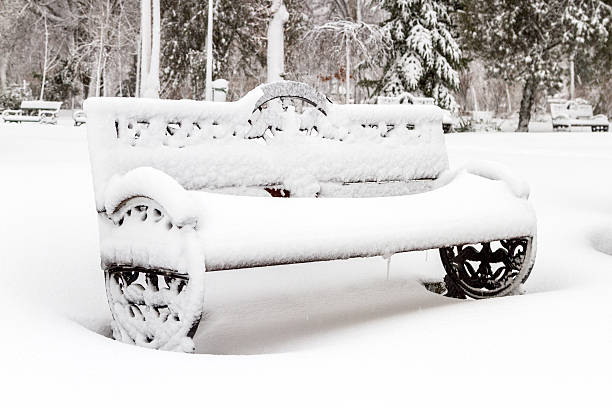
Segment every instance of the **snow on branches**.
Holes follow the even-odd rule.
[[[449,14],[446,6],[443,2],[432,0],[383,0],[382,7],[391,14],[383,27],[385,34],[393,44],[380,86],[380,93],[393,96],[408,91],[421,93],[434,99],[437,105],[447,109],[456,109],[456,101],[450,92],[458,87],[459,81],[457,70],[461,56],[460,48],[452,34]]]
[[[346,99],[347,104],[350,100],[350,88],[351,66],[352,55],[358,57],[360,61],[369,61],[374,57],[373,53],[378,53],[381,49],[385,49],[387,46],[385,35],[383,31],[378,25],[366,23],[362,21],[353,21],[346,19],[336,19],[314,27],[306,34],[305,39],[312,42],[327,41],[330,45],[329,50],[334,54],[340,55],[344,51],[346,59],[346,77],[345,81]]]
[[[563,82],[563,73],[567,60],[575,54],[577,50],[588,48],[590,43],[595,43],[594,39],[606,39],[608,34],[606,28],[610,20],[610,11],[603,2],[596,0],[475,0],[467,4],[464,16],[464,38],[467,46],[473,54],[488,62],[489,73],[508,81],[524,81],[523,99],[521,105],[519,129],[526,131],[535,94],[540,87],[552,90],[559,89]]]
[[[596,0],[509,1],[493,0],[477,0],[471,3],[466,13],[465,36],[475,54],[479,55],[491,63],[491,72],[509,80],[520,80],[530,76],[547,87],[554,88],[560,79],[561,71],[559,63],[577,47],[581,47],[590,39],[597,36],[607,37],[605,10],[602,3]]]

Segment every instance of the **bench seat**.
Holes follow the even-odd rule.
[[[85,113],[83,110],[75,110],[73,113],[72,117],[74,122],[74,126],[79,126],[83,124],[87,121]]]
[[[589,128],[593,131],[602,131],[607,132],[609,129],[609,123],[608,118],[604,115],[593,115],[592,105],[581,99],[562,102],[550,103],[550,109],[552,120],[553,130],[570,130],[573,128]]]
[[[33,115],[13,114],[9,114],[1,116],[3,119],[8,122],[40,122],[41,118],[37,115]]]
[[[37,122],[49,124],[57,124],[57,116],[63,102],[45,101],[36,100],[34,101],[22,101],[19,110],[12,110],[8,109],[3,111],[1,117],[6,122]]]
[[[206,271],[233,269],[293,263],[376,256],[457,245],[536,235],[536,214],[527,200],[505,180],[496,180],[495,174],[485,177],[463,170],[444,176],[433,190],[425,193],[395,197],[317,199],[313,198],[279,199],[268,197],[246,197],[185,190],[169,176],[150,168],[139,168],[113,180],[106,192],[107,202],[106,213],[114,213],[126,197],[148,197],[163,207],[172,220],[189,220],[197,225],[197,234],[204,258]],[[158,245],[166,239],[151,228],[151,232],[140,231],[140,238],[136,242],[127,221],[118,230],[110,223],[104,224],[102,247],[103,264],[136,264],[148,268],[149,248],[153,245],[160,248],[155,257],[155,266],[170,269],[177,268],[173,245]],[[152,183],[165,186],[163,190],[156,191],[147,187]]]

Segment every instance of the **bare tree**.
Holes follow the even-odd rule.
[[[350,94],[351,62],[352,56],[358,57],[361,61],[373,59],[372,50],[378,53],[380,49],[386,47],[385,35],[378,25],[352,21],[348,20],[334,20],[315,27],[307,33],[306,38],[311,41],[327,41],[331,43],[330,51],[338,55],[344,54],[345,62],[346,66],[345,71],[345,84],[346,104],[350,103]]]

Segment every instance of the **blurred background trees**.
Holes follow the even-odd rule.
[[[598,112],[612,114],[612,34],[612,0],[309,0],[283,0],[290,16],[285,28],[285,79],[303,81],[321,90],[336,102],[372,102],[377,95],[408,92],[433,97],[441,107],[457,107],[460,111],[489,110],[502,117],[520,114],[522,122],[544,109],[546,98],[558,94],[568,97],[570,84],[570,58],[575,62],[575,96],[588,99]],[[139,94],[140,36],[140,0],[0,0],[0,106],[26,96],[39,98],[44,84],[43,99],[64,101],[68,107],[79,107],[88,96],[135,96]],[[229,80],[229,100],[237,99],[266,79],[266,34],[271,15],[271,0],[214,0],[213,49],[213,77]],[[203,99],[205,82],[207,13],[208,2],[204,0],[160,0],[161,20],[160,97]]]
[[[539,91],[543,90],[551,94],[561,90],[567,78],[566,72],[569,65],[575,65],[575,54],[590,55],[607,40],[610,14],[604,3],[598,0],[471,0],[465,2],[466,7],[462,15],[463,38],[465,47],[475,58],[479,58],[487,64],[489,74],[513,84],[522,84],[523,88],[519,112],[519,131],[526,131]],[[599,64],[594,58],[588,65]]]

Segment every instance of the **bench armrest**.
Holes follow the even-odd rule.
[[[453,170],[448,170],[439,176],[437,182],[439,187],[443,186],[449,183],[461,173],[465,172],[488,179],[500,181],[504,182],[517,198],[528,199],[530,194],[530,188],[528,183],[519,177],[515,176],[507,167],[498,163],[484,160],[468,163],[460,168]]]
[[[38,115],[38,116],[42,118],[45,117],[54,117],[57,115],[57,111],[47,110],[41,110]]]
[[[23,113],[22,109],[14,110],[7,109],[2,112],[2,117],[14,115],[22,115]]]
[[[140,167],[129,171],[123,175],[115,175],[109,181],[105,190],[104,210],[108,214],[114,213],[125,201],[134,197],[144,197],[154,200],[163,206],[176,225],[182,226],[193,225],[196,229],[198,220],[197,213],[197,207],[189,192],[182,187],[176,180],[162,171],[149,167]]]

